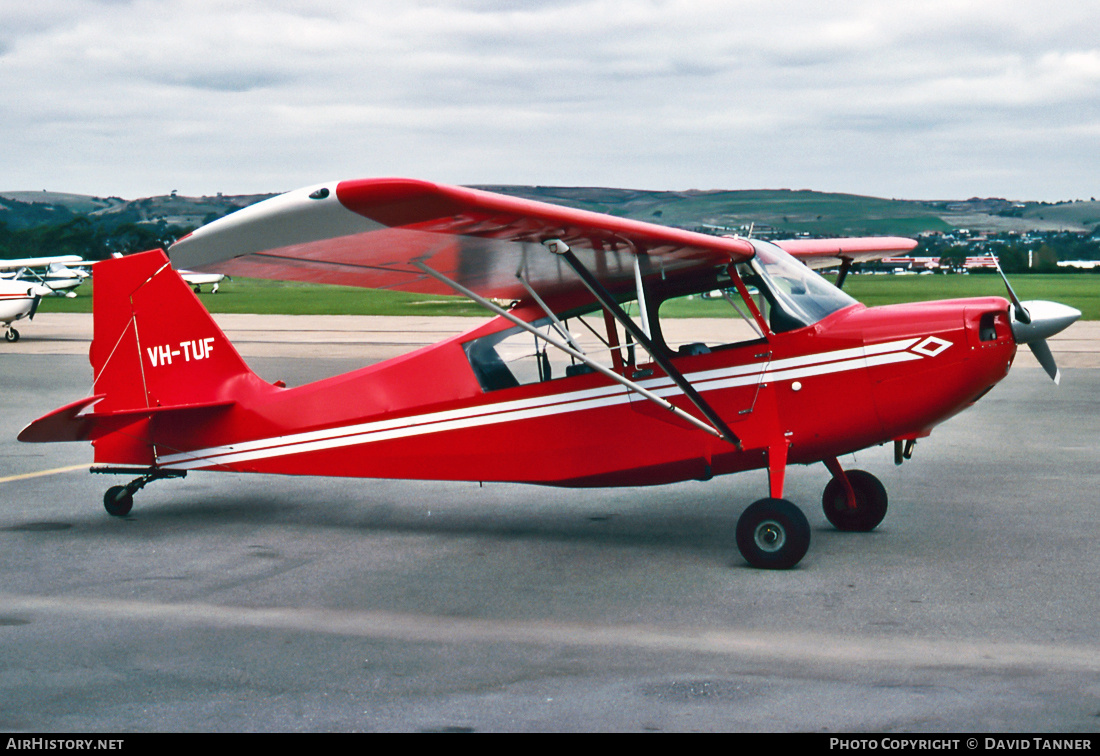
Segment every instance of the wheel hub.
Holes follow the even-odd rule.
[[[773,520],[768,520],[759,524],[754,531],[754,540],[758,548],[763,551],[771,553],[779,551],[783,546],[786,540],[786,536],[784,528],[777,522]]]

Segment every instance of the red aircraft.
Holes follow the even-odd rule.
[[[807,268],[850,263],[910,251],[916,242],[894,238],[779,241],[719,237],[468,189],[405,179],[369,179],[321,185],[291,192],[229,215],[160,250],[96,263],[94,274],[93,390],[90,395],[32,422],[18,437],[28,442],[92,441],[97,471],[137,475],[131,483],[108,490],[103,503],[112,516],[129,513],[135,492],[151,481],[196,470],[407,479],[520,482],[573,487],[652,485],[764,468],[769,474],[769,495],[748,507],[738,520],[736,539],[744,559],[758,568],[789,568],[809,549],[810,529],[802,511],[783,498],[786,465],[823,462],[832,476],[822,495],[825,515],[840,530],[869,531],[878,525],[888,509],[885,487],[868,472],[842,469],[838,456],[893,441],[898,464],[935,425],[966,408],[1006,376],[1019,344],[1028,343],[1054,379],[1059,375],[1043,339],[1076,321],[1080,312],[1058,304],[991,297],[867,308]],[[489,323],[416,352],[293,389],[266,382],[251,371],[173,267],[239,276],[343,284],[430,294],[461,293],[497,314]],[[720,334],[678,343],[668,336],[667,304],[697,294],[727,300]]]

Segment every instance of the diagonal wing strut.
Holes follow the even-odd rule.
[[[594,361],[584,353],[576,350],[566,343],[541,331],[495,304],[419,261],[413,261],[413,265],[429,276],[443,283],[494,313],[503,317],[518,326],[599,372],[697,427],[719,438],[723,438],[722,433],[711,426],[636,383]]]
[[[721,437],[738,448],[742,448],[741,442],[719,415],[702,397],[687,380],[654,345],[646,333],[626,314],[599,280],[588,271],[564,242],[556,238],[543,243],[552,252],[558,255],[570,266],[601,305],[615,317],[689,399],[719,432]],[[639,297],[644,296],[639,291]]]

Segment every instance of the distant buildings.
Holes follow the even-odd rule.
[[[942,257],[906,257],[899,257],[883,258],[878,264],[892,272],[903,272],[908,271],[917,272],[946,270],[954,267],[942,263]],[[996,269],[996,262],[988,255],[981,256],[967,256],[962,266],[964,270],[979,269]]]

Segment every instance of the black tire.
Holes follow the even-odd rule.
[[[113,486],[107,490],[104,496],[104,506],[106,510],[110,515],[120,517],[127,515],[131,511],[133,504],[133,494],[124,486]]]
[[[19,333],[14,327],[9,327],[8,331],[5,333],[5,337],[8,342],[13,343],[18,341],[20,337]]]
[[[857,506],[855,510],[849,509],[843,484],[836,478],[831,479],[824,489],[822,501],[825,517],[839,530],[849,532],[869,532],[880,524],[886,515],[888,507],[888,499],[885,487],[873,474],[860,470],[850,470],[845,472],[854,492]]]
[[[751,566],[762,569],[788,569],[798,564],[809,549],[811,533],[807,519],[798,507],[786,500],[768,498],[756,502],[747,508],[737,522],[736,538],[739,551]]]

